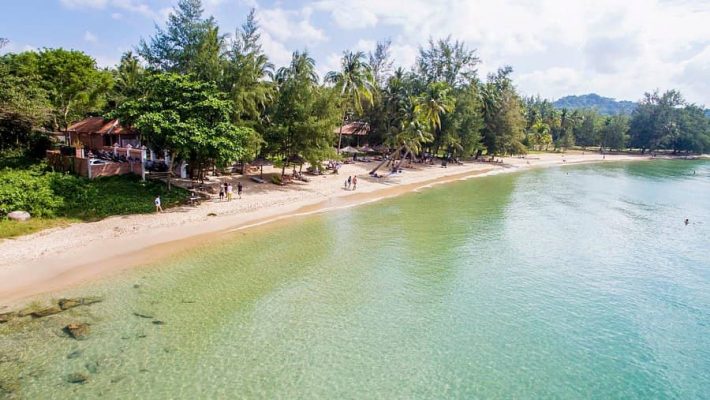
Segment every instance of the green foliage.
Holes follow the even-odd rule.
[[[436,41],[430,39],[427,47],[421,47],[416,62],[417,71],[424,81],[429,83],[434,82],[443,82],[447,83],[449,87],[456,88],[467,86],[476,81],[476,67],[480,63],[480,59],[476,55],[476,51],[467,48],[465,43],[457,40],[453,41],[450,36]]]
[[[59,49],[44,49],[38,54],[37,65],[38,71],[42,81],[42,85],[48,93],[48,97],[53,107],[53,126],[54,130],[66,128],[70,122],[84,117],[87,113],[99,111],[105,103],[106,95],[113,84],[111,72],[97,69],[95,60],[80,51]]]
[[[182,73],[195,73],[199,75],[209,75],[203,68],[207,66],[214,55],[215,47],[215,41],[222,41],[217,34],[216,23],[212,17],[206,19],[202,17],[204,11],[200,0],[179,0],[168,18],[165,29],[157,28],[156,34],[147,41],[142,39],[138,47],[138,53],[152,67],[162,71]]]
[[[175,158],[189,161],[192,176],[202,177],[204,169],[212,164],[222,166],[254,153],[254,147],[259,145],[260,140],[252,128],[234,125],[231,121],[232,105],[223,93],[219,92],[214,84],[197,81],[188,76],[171,73],[154,73],[141,81],[140,91],[147,94],[140,98],[126,101],[114,113],[122,122],[139,130],[145,143],[155,149],[169,149]]]
[[[160,195],[164,206],[168,207],[180,204],[186,197],[186,191],[178,188],[168,192],[164,184],[153,182],[142,182],[138,176],[130,175],[108,177],[91,180],[76,176],[43,171],[41,164],[27,170],[7,169],[0,170],[0,220],[10,211],[21,210],[27,211],[34,217],[65,217],[86,220],[94,220],[114,215],[154,212],[153,201],[156,195]]]
[[[708,121],[701,108],[694,105],[687,105],[678,91],[671,90],[661,94],[657,91],[653,93],[647,93],[633,113],[631,119],[631,146],[644,150],[669,149],[676,151],[684,151],[703,152],[709,148],[710,138],[710,129]]]
[[[28,211],[31,215],[39,217],[50,217],[55,216],[57,210],[64,205],[63,198],[56,196],[51,187],[54,176],[31,170],[15,170],[5,169],[0,172],[0,216],[6,215],[10,212],[17,210]]]
[[[267,152],[277,160],[287,160],[282,167],[282,174],[289,160],[300,157],[314,163],[318,163],[335,155],[333,145],[335,136],[333,130],[337,125],[337,98],[333,90],[318,86],[314,63],[307,53],[294,52],[290,65],[279,70],[276,78],[279,94],[278,99],[268,110],[271,120],[266,132]]]
[[[525,136],[525,122],[521,100],[515,91],[510,75],[513,71],[509,66],[498,70],[496,74],[489,75],[488,80],[482,87],[482,95],[483,101],[482,112],[484,120],[483,140],[489,154],[522,154],[527,152],[523,143]]]
[[[629,130],[629,118],[625,115],[622,114],[610,117],[607,117],[601,130],[602,142],[602,147],[604,147],[616,150],[620,150],[625,149],[629,138],[628,134]]]
[[[36,129],[46,124],[52,112],[47,91],[40,86],[36,76],[19,74],[18,72],[23,68],[21,60],[27,58],[16,55],[5,55],[0,58],[0,151],[7,151],[11,148],[33,149],[37,141]]]

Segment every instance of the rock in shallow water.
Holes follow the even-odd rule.
[[[67,359],[74,359],[79,357],[82,355],[82,351],[80,350],[75,350],[67,355]]]
[[[62,330],[66,333],[71,337],[77,340],[83,340],[87,339],[90,331],[89,325],[85,323],[72,323],[68,325]]]
[[[0,323],[4,323],[8,322],[12,319],[17,315],[15,312],[8,312],[4,313],[0,313]]]
[[[50,306],[37,310],[33,311],[29,314],[34,318],[38,318],[45,317],[51,315],[57,314],[63,311],[59,306]]]
[[[58,303],[59,307],[63,310],[65,310],[76,307],[82,304],[82,303],[81,299],[73,299],[71,298],[67,299],[63,298],[58,301]]]
[[[66,376],[66,381],[70,383],[72,383],[79,384],[84,383],[89,379],[88,375],[85,374],[80,372],[76,372],[70,374]]]

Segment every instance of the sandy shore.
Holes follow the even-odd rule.
[[[448,167],[416,165],[400,174],[383,179],[370,178],[367,173],[376,163],[357,163],[344,165],[339,174],[314,177],[307,183],[299,182],[283,187],[270,184],[257,184],[242,177],[235,177],[231,182],[242,181],[244,188],[242,199],[221,202],[215,199],[196,207],[185,206],[168,210],[161,214],[118,216],[91,223],[79,223],[0,242],[0,306],[8,306],[38,294],[55,292],[127,268],[152,262],[179,249],[185,249],[208,240],[216,234],[291,217],[354,205],[396,195],[426,186],[475,176],[518,171],[529,168],[594,162],[647,159],[648,157],[624,155],[607,155],[604,160],[597,153],[577,154],[534,154],[524,158],[504,158],[504,164],[484,163],[470,163]],[[359,180],[356,191],[344,190],[343,181],[350,175],[357,175]],[[264,173],[275,172],[265,168]]]

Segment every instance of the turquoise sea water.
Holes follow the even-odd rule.
[[[422,398],[700,399],[710,397],[710,162],[660,161],[561,167],[468,180],[370,204],[235,233],[213,244],[179,252],[157,265],[126,272],[117,278],[73,290],[66,295],[104,295],[105,302],[34,321],[0,325],[0,382],[12,390],[0,391],[0,398],[186,398],[360,398],[401,399]],[[60,333],[63,326],[75,320],[92,323],[90,339],[78,342]],[[89,377],[84,384],[67,383],[66,375],[79,372]]]

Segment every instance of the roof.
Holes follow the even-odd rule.
[[[105,135],[109,134],[113,135],[126,134],[136,134],[135,130],[121,126],[117,119],[107,120],[102,117],[90,117],[83,120],[76,122],[68,127],[66,131],[87,134],[92,134]]]
[[[342,126],[342,135],[353,135],[362,136],[366,135],[370,132],[370,128],[369,123],[356,121],[357,122],[351,122]],[[335,128],[335,133],[340,133],[340,127]]]

